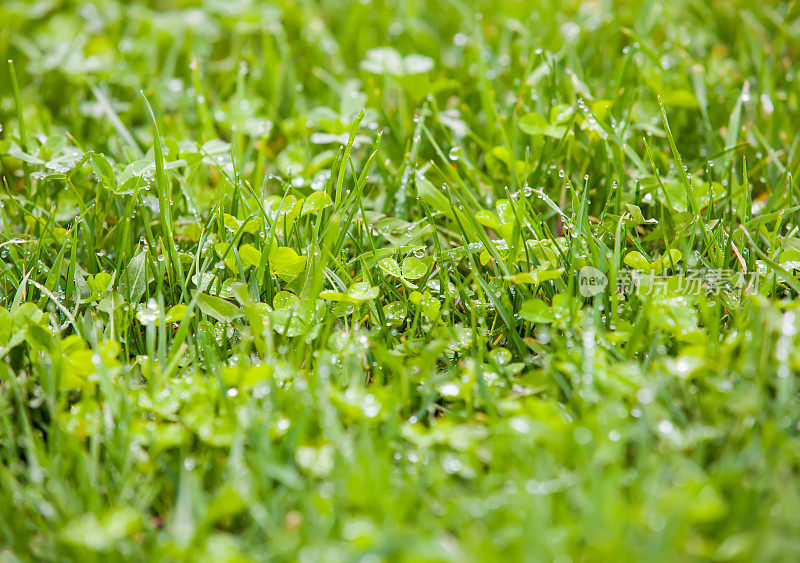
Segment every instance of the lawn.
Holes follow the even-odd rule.
[[[800,3],[684,0],[410,0],[150,1],[4,0],[0,4],[0,497],[0,561],[560,561],[797,561],[800,557],[800,73]]]

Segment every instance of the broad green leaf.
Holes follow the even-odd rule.
[[[228,301],[212,295],[202,293],[198,295],[198,306],[203,313],[221,322],[229,322],[243,314],[240,308]]]
[[[301,215],[302,216],[319,211],[333,204],[332,200],[328,194],[324,192],[314,192],[304,199]]]
[[[536,283],[540,284],[544,282],[561,278],[563,274],[563,268],[559,268],[555,269],[549,269],[537,270],[535,273]]]
[[[792,249],[785,250],[780,253],[778,259],[778,263],[782,265],[785,269],[790,270],[794,270],[800,268],[800,250],[792,248]]]
[[[547,136],[557,138],[563,138],[567,131],[566,126],[560,125],[552,125],[548,122],[546,117],[537,113],[528,113],[520,118],[519,123],[520,129],[525,133],[532,136]]]
[[[401,278],[403,277],[400,267],[394,259],[390,258],[386,258],[379,261],[378,264],[379,268],[385,273],[390,276]]]
[[[95,275],[87,277],[86,282],[91,292],[94,299],[98,299],[104,295],[109,290],[113,278],[111,275],[105,272],[100,272]]]
[[[513,207],[508,199],[503,198],[498,200],[495,205],[499,218],[500,222],[503,224],[508,224],[513,222],[516,220]]]
[[[644,255],[637,251],[631,251],[625,255],[624,259],[624,263],[630,267],[637,270],[649,271],[651,268],[650,262]]]
[[[557,104],[551,107],[549,115],[549,122],[556,124],[561,124],[569,122],[575,112],[575,108],[573,106],[565,104]]]
[[[433,320],[439,319],[441,306],[441,302],[432,295],[430,291],[426,290],[424,293],[414,291],[409,294],[409,301],[421,309],[422,314]]]
[[[233,251],[232,245],[226,242],[221,242],[214,245],[215,251],[219,258],[224,258],[224,263],[228,268],[234,272],[238,272],[239,268],[237,262],[236,257]]]
[[[254,234],[262,231],[264,226],[264,221],[262,217],[257,217],[250,220],[243,224],[242,229],[244,233]]]
[[[423,277],[427,271],[427,267],[422,260],[413,256],[408,256],[403,260],[402,267],[402,276],[406,279],[415,280]]]
[[[514,158],[510,151],[505,146],[495,146],[486,154],[486,163],[488,168],[497,176],[503,176],[508,174],[513,168],[518,176],[524,175],[526,166],[525,162]]]
[[[180,322],[185,316],[188,309],[187,305],[183,304],[177,304],[170,308],[167,312],[165,318],[165,323],[173,323]]]
[[[304,271],[307,257],[304,255],[298,255],[296,251],[289,247],[274,247],[270,253],[270,264],[273,272],[282,277],[292,278]]]
[[[371,286],[368,282],[355,282],[348,290],[348,296],[355,302],[363,302],[375,299],[379,296],[380,292],[379,288],[375,286]]]
[[[500,229],[501,224],[498,218],[492,211],[483,209],[475,213],[475,217],[478,223],[484,226],[492,229],[496,231]]]
[[[253,245],[248,243],[249,244],[243,244],[238,250],[240,259],[244,267],[256,267],[260,264],[261,256],[261,252],[256,249]]]
[[[502,347],[492,349],[489,353],[489,356],[499,365],[504,365],[510,362],[513,356],[511,352],[507,349]]]
[[[625,207],[632,219],[636,224],[657,224],[658,220],[654,218],[645,219],[639,206],[627,203],[626,202]]]
[[[384,315],[389,323],[395,326],[401,325],[407,314],[407,310],[404,304],[400,301],[394,301],[384,306]]]
[[[226,229],[233,234],[237,232],[240,226],[240,221],[233,216],[227,213],[223,213],[223,223]]]
[[[551,269],[543,268],[545,269],[534,270],[527,272],[523,272],[508,276],[504,276],[504,279],[511,281],[517,284],[540,284],[552,280],[561,278],[563,274],[563,268]]]
[[[225,367],[222,371],[222,377],[224,385],[231,387],[250,388],[259,383],[269,380],[274,371],[273,367],[265,363],[248,366],[237,365]]]
[[[660,258],[661,266],[665,269],[675,266],[682,260],[682,254],[678,249],[671,249]]]
[[[237,278],[231,277],[232,278],[225,279],[222,284],[219,295],[226,299],[234,299],[240,303],[240,304],[249,301],[248,288],[246,284],[242,282]]]
[[[95,175],[99,178],[102,178],[107,186],[113,190],[116,190],[116,179],[113,168],[106,157],[104,155],[97,153],[91,153],[90,158]]]
[[[349,295],[340,292],[329,290],[324,290],[320,293],[319,297],[326,300],[330,301],[339,302],[353,302]]]
[[[687,189],[683,181],[675,179],[671,179],[663,182],[663,190],[659,188],[656,193],[659,199],[662,203],[675,211],[680,212],[688,211],[689,207],[687,195]],[[719,182],[707,182],[695,177],[691,179],[691,192],[693,198],[700,208],[705,208],[713,201],[717,201],[726,195],[726,190]]]
[[[140,301],[146,290],[147,280],[147,267],[146,263],[147,251],[142,251],[131,259],[120,277],[118,286],[121,294],[132,304],[136,304]]]
[[[330,301],[354,303],[361,303],[375,299],[379,296],[380,292],[379,288],[371,285],[367,282],[355,282],[348,290],[347,294],[335,291],[325,290],[320,293],[320,298]]]
[[[279,291],[273,299],[273,309],[292,309],[300,303],[300,299],[294,294],[290,292],[286,291]]]
[[[530,322],[541,323],[551,323],[554,319],[554,314],[550,306],[539,298],[533,298],[524,303],[520,311],[520,317]]]

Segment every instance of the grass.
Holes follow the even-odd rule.
[[[101,1],[93,3],[5,0],[0,7],[0,114],[0,357],[0,560],[300,560],[305,561],[664,560],[796,560],[800,553],[800,441],[798,311],[800,254],[798,189],[800,6],[795,2],[548,2],[435,0],[282,2]],[[587,275],[608,283],[587,293]]]

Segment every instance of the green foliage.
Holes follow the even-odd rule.
[[[343,561],[796,560],[800,554],[800,399],[798,142],[800,13],[795,2],[587,1],[278,2],[165,0],[157,2],[0,1],[0,81],[0,560],[262,560]]]

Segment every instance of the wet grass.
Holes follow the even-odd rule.
[[[65,2],[5,0],[0,9],[0,121],[0,561],[44,559],[392,561],[575,560],[795,560],[800,553],[800,439],[798,324],[798,67],[800,11],[796,3],[419,1],[377,2]]]

